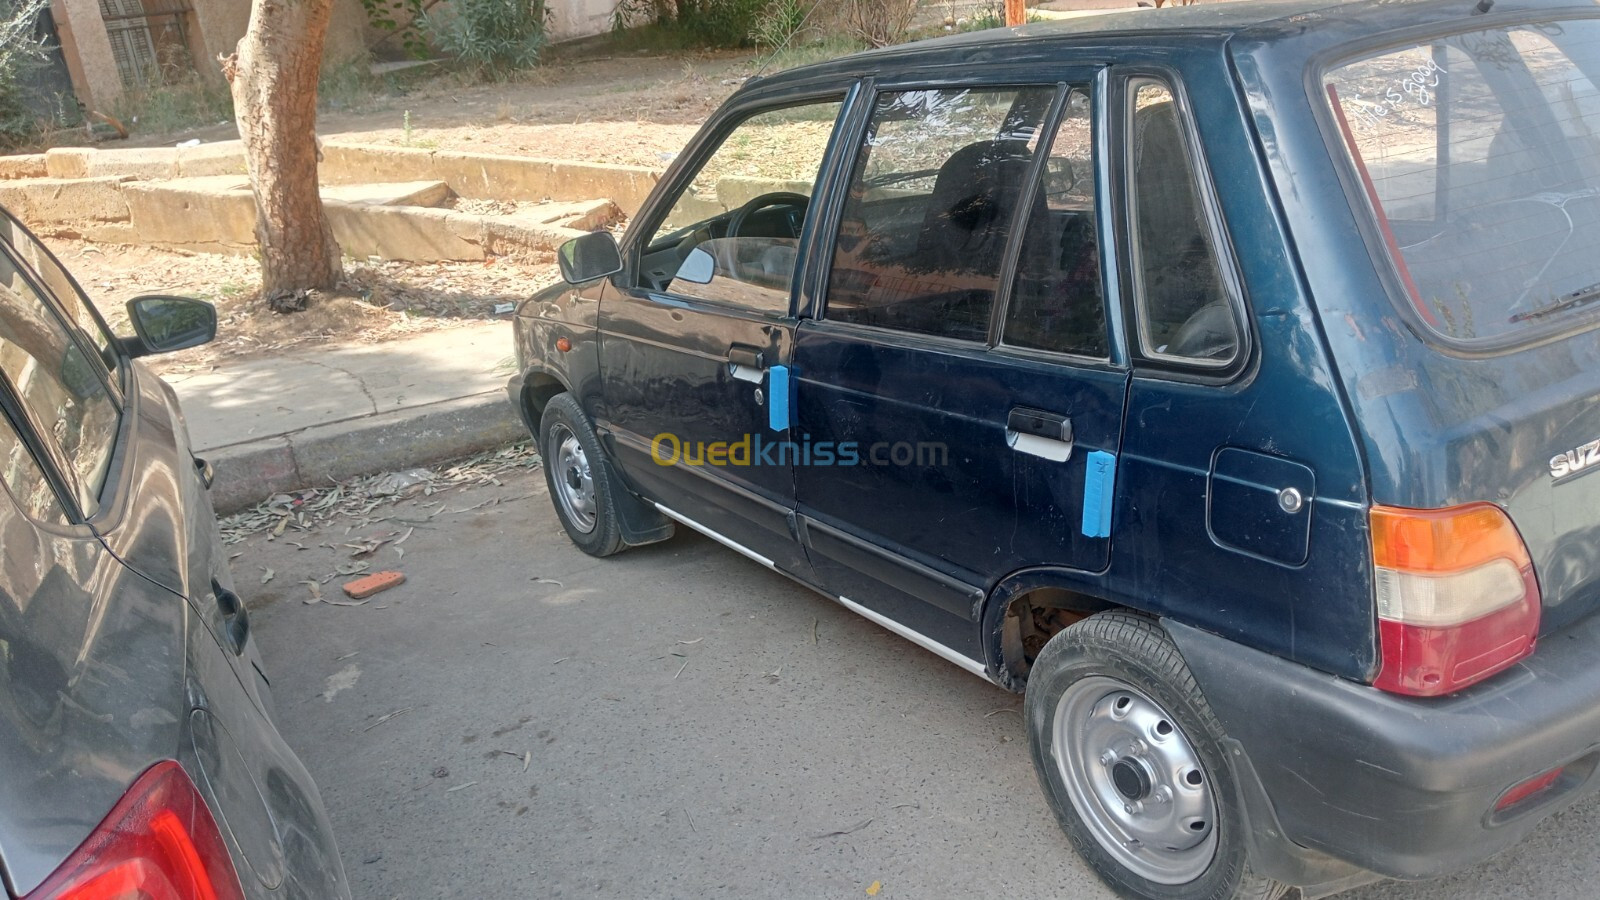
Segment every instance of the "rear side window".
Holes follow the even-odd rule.
[[[865,140],[858,152],[831,267],[826,316],[833,320],[977,342],[986,341],[1005,252],[1047,114],[1057,93],[1053,87],[1031,88],[918,90],[880,94]],[[1028,202],[1043,204],[1042,194],[1028,198]]]
[[[1582,20],[1475,31],[1391,50],[1336,67],[1325,76],[1325,86],[1348,156],[1417,316],[1438,334],[1461,342],[1504,343],[1559,327],[1600,298],[1600,95],[1594,79],[1600,75],[1600,20]]]
[[[1239,327],[1218,262],[1217,244],[1210,225],[1184,123],[1170,87],[1157,79],[1141,78],[1129,82],[1128,187],[1140,349],[1146,357],[1190,366],[1225,367],[1237,357],[1240,341]]]

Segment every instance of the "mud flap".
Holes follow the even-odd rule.
[[[608,482],[612,487],[623,540],[628,546],[640,546],[660,542],[672,537],[675,532],[675,524],[656,510],[654,506],[644,501],[632,492],[621,478],[609,457],[604,457],[601,462],[605,466]]]

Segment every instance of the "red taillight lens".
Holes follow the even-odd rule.
[[[243,900],[240,884],[222,836],[210,812],[188,776],[176,762],[165,761],[144,772],[85,842],[26,900]]]
[[[1439,510],[1417,510],[1374,506],[1370,514],[1376,584],[1381,664],[1375,687],[1414,696],[1437,696],[1458,690],[1505,669],[1533,651],[1541,612],[1540,596],[1529,554],[1508,515],[1494,504],[1479,503]]]

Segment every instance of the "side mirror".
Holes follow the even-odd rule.
[[[674,279],[686,281],[697,284],[709,284],[715,276],[716,264],[711,254],[699,247],[694,247],[680,265]]]
[[[135,298],[127,302],[126,307],[137,337],[121,341],[131,357],[179,350],[207,343],[215,337],[217,329],[217,315],[214,306],[208,302],[184,297],[149,295]]]
[[[557,258],[563,279],[572,284],[582,284],[612,275],[622,270],[623,266],[616,240],[610,232],[601,231],[584,235],[567,242],[558,249]]]

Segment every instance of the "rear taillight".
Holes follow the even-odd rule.
[[[1416,696],[1436,696],[1456,691],[1507,668],[1533,651],[1540,618],[1540,595],[1528,552],[1508,515],[1494,504],[1478,503],[1438,510],[1419,510],[1374,506],[1370,515],[1375,571],[1381,667],[1374,685],[1387,691]]]
[[[243,900],[240,884],[222,836],[208,808],[185,772],[176,762],[165,761],[144,772],[85,842],[26,900]]]

